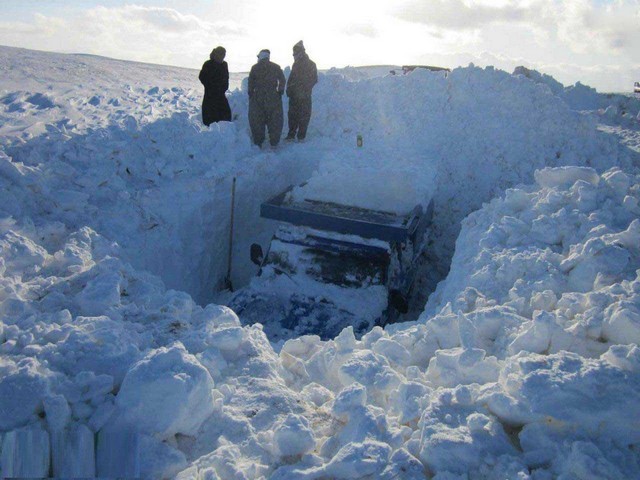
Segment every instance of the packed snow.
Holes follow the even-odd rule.
[[[262,151],[249,142],[246,96],[237,77],[229,99],[237,120],[204,128],[200,121],[197,71],[74,55],[62,55],[0,47],[0,442],[0,477],[130,477],[194,479],[336,479],[635,478],[640,477],[640,203],[640,127],[637,98],[604,95],[581,85],[566,88],[538,72],[519,70],[513,73],[470,65],[445,75],[421,70],[391,77],[327,71],[314,90],[314,112],[306,142]],[[358,339],[350,326],[328,341],[309,334],[275,345],[266,334],[279,324],[247,324],[227,307],[215,304],[227,267],[231,179],[238,178],[232,281],[241,290],[257,272],[247,256],[251,242],[267,246],[276,225],[259,217],[259,204],[291,185],[307,184],[294,192],[385,211],[404,211],[433,197],[435,206],[429,258],[418,284],[418,313],[404,322],[374,328]],[[353,304],[375,309],[370,300],[353,298]],[[442,280],[432,293],[432,279]]]

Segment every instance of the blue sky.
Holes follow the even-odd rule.
[[[247,71],[260,48],[271,48],[273,60],[284,66],[291,63],[291,45],[303,38],[308,51],[321,68],[350,65],[424,63],[453,67],[466,64],[491,65],[508,70],[522,64],[550,74],[566,84],[581,81],[605,91],[625,91],[640,79],[640,0],[317,0],[304,2],[300,0],[138,0],[132,1],[110,0],[0,0],[0,44],[51,51],[89,53],[133,60],[198,68],[215,45],[222,44],[227,48],[231,71]]]

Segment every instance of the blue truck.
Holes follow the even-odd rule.
[[[270,339],[277,341],[308,334],[318,335],[324,339],[335,337],[344,327],[352,326],[357,335],[364,333],[376,325],[385,325],[407,311],[417,269],[422,257],[430,229],[433,207],[432,201],[425,206],[419,205],[402,215],[316,200],[296,200],[291,193],[293,186],[261,205],[261,217],[280,222],[266,250],[257,244],[251,245],[251,260],[259,266],[259,272],[249,285],[234,294],[229,303],[245,324],[261,323]]]

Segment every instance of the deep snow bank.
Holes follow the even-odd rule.
[[[537,83],[547,85],[553,94],[563,99],[572,109],[580,111],[592,111],[597,113],[601,122],[609,124],[637,125],[640,120],[640,97],[630,94],[626,95],[610,93],[606,94],[600,93],[593,88],[578,82],[574,85],[566,87],[551,76],[523,67],[517,67],[514,71],[514,75],[522,75]]]
[[[638,291],[638,267],[640,263],[639,178],[613,168],[599,177],[592,169],[568,168],[536,171],[537,186],[508,190],[504,198],[497,199],[465,219],[449,275],[430,299],[422,318],[437,329],[437,322],[428,319],[435,313],[449,318],[448,325],[467,330],[468,340],[500,358],[525,350],[546,354],[568,349],[584,356],[597,357],[614,344],[638,343],[640,339],[640,317]],[[463,313],[484,311],[474,315],[468,325],[463,319]],[[448,344],[449,331],[441,330],[441,345]]]
[[[226,425],[227,435],[243,434],[240,420],[234,427],[232,410],[222,414],[222,402],[229,403],[248,375],[252,384],[264,378],[266,394],[284,388],[273,351],[259,328],[242,328],[232,311],[218,306],[198,307],[187,294],[166,290],[158,278],[138,272],[118,259],[119,249],[87,227],[71,233],[61,226],[54,230],[8,223],[2,224],[1,299],[2,326],[0,330],[2,376],[0,402],[1,430],[19,432],[3,435],[1,474],[46,476],[49,468],[23,471],[24,452],[33,455],[32,442],[19,441],[15,435],[62,434],[60,442],[51,445],[51,455],[68,457],[65,463],[53,466],[55,476],[104,476],[137,475],[160,477],[174,473],[187,465],[185,454],[176,449],[175,435],[195,435],[202,427],[211,429]],[[208,453],[212,445],[188,442],[180,448],[186,451]],[[98,455],[93,461],[93,433],[98,433]],[[240,395],[237,409],[249,408],[246,396]],[[285,400],[275,411],[294,412]],[[214,410],[223,415],[210,424]],[[132,428],[134,436],[122,435]],[[50,251],[41,245],[43,237]],[[296,398],[291,391],[286,397]],[[79,452],[74,445],[84,446]]]
[[[628,478],[638,474],[637,427],[624,420],[635,416],[640,392],[638,361],[640,263],[638,209],[640,178],[614,169],[600,176],[593,169],[573,168],[539,170],[536,185],[511,190],[465,220],[448,277],[430,301],[429,308],[415,325],[399,324],[386,331],[375,329],[358,341],[346,330],[336,340],[319,345],[307,336],[287,343],[279,356],[293,376],[293,384],[304,390],[317,383],[338,394],[332,404],[338,417],[344,395],[357,396],[340,437],[361,443],[359,407],[367,409],[374,418],[377,406],[411,429],[404,433],[404,447],[433,474],[467,474],[471,478],[545,478],[565,474],[587,479],[594,471],[604,478]],[[390,428],[368,440],[380,441],[394,429]]]
[[[121,245],[126,260],[138,268],[160,275],[169,287],[187,291],[203,304],[211,300],[226,273],[231,198],[231,177],[237,177],[235,260],[235,282],[246,282],[252,274],[247,253],[252,241],[268,239],[269,226],[259,219],[259,203],[293,183],[298,183],[309,175],[313,162],[300,162],[293,156],[255,155],[243,130],[229,123],[206,132],[183,112],[139,128],[134,122],[126,129],[114,127],[60,141],[58,137],[36,139],[24,146],[7,148],[8,155],[0,152],[1,183],[5,200],[0,207],[0,211],[15,218],[29,217],[36,223],[57,221],[71,228],[93,227]],[[275,169],[283,172],[268,182],[262,181]]]
[[[422,478],[426,475],[478,478],[634,478],[640,474],[637,416],[640,403],[638,203],[640,184],[631,154],[543,87],[499,71],[470,68],[455,70],[448,79],[425,72],[353,83],[338,76],[324,76],[318,86],[310,141],[275,152],[253,150],[246,136],[246,102],[241,93],[230,96],[240,121],[206,131],[198,126],[196,94],[178,114],[169,106],[156,118],[138,107],[152,97],[181,95],[167,87],[136,87],[137,99],[105,120],[107,128],[92,130],[68,115],[73,97],[91,98],[83,88],[64,96],[54,83],[50,102],[34,98],[43,108],[13,114],[11,90],[4,98],[1,168],[0,273],[0,466],[2,476],[44,477],[51,466],[58,477],[129,476],[194,478]],[[277,355],[259,326],[244,327],[232,311],[215,305],[199,306],[183,290],[224,271],[229,178],[246,174],[239,211],[246,243],[269,231],[255,220],[260,199],[320,165],[320,177],[346,165],[349,171],[393,170],[436,184],[442,245],[455,242],[458,221],[485,201],[500,196],[464,221],[448,279],[440,286],[420,321],[372,331],[358,340],[348,328],[330,342],[310,335],[288,342]],[[565,164],[596,167],[541,170],[535,168]],[[354,147],[357,132],[364,134],[364,148]],[[145,268],[162,274],[171,291]],[[49,59],[42,53],[40,68],[46,72]],[[45,128],[28,132],[40,117]],[[402,201],[411,195],[398,189]]]
[[[412,178],[412,182],[435,187],[435,221],[445,246],[439,254],[448,256],[458,232],[460,220],[509,186],[532,181],[534,171],[545,166],[584,165],[603,171],[613,164],[630,165],[630,154],[620,147],[614,137],[596,132],[594,120],[574,112],[547,88],[520,76],[513,76],[499,70],[470,67],[454,70],[446,79],[443,74],[419,70],[405,76],[392,76],[356,82],[346,82],[339,76],[325,75],[317,88],[312,133],[332,136],[354,146],[357,133],[364,136],[364,148],[354,153],[336,154],[321,163],[321,175],[330,180],[330,171],[342,174],[346,162],[353,176],[361,168],[364,172],[391,169]],[[395,191],[401,197],[403,192]]]
[[[28,169],[28,186],[8,186],[14,201],[5,203],[5,214],[32,216],[35,222],[44,217],[77,228],[87,225],[121,245],[127,262],[161,276],[169,287],[187,291],[203,304],[211,300],[226,271],[231,177],[238,176],[238,190],[234,282],[241,286],[255,273],[246,253],[253,240],[267,245],[273,226],[258,218],[259,203],[289,185],[306,180],[314,168],[320,168],[310,184],[342,200],[379,207],[392,201],[403,209],[435,196],[437,233],[434,248],[445,272],[462,218],[508,187],[532,180],[535,168],[569,164],[590,165],[602,170],[612,163],[623,165],[629,162],[613,136],[596,133],[593,122],[571,111],[542,85],[492,69],[458,68],[450,76],[419,70],[407,76],[392,76],[352,82],[339,75],[323,75],[314,93],[314,115],[311,126],[312,144],[293,145],[268,157],[250,146],[247,121],[247,97],[240,91],[229,96],[237,122],[205,129],[199,123],[200,90],[193,71],[84,57],[49,54],[5,48],[0,59],[11,73],[0,86],[7,91],[0,103],[0,114],[5,122],[0,140],[9,159],[3,158],[8,176],[21,163]],[[22,98],[33,96],[50,98],[42,107],[23,110]],[[364,148],[355,148],[355,134],[364,135]],[[110,97],[111,101],[89,102],[97,94]],[[20,78],[33,79],[19,85]]]
[[[70,228],[89,226],[121,245],[124,258],[137,268],[158,274],[169,287],[188,292],[203,305],[212,300],[226,273],[230,207],[231,177],[237,177],[237,218],[233,273],[236,285],[246,282],[255,273],[246,253],[252,241],[268,241],[272,227],[258,217],[259,202],[308,177],[316,158],[301,161],[294,155],[257,155],[250,143],[246,123],[216,125],[209,130],[200,124],[201,86],[197,85],[197,71],[171,68],[83,56],[49,54],[2,47],[0,51],[0,65],[9,73],[1,81],[0,108],[0,166],[4,197],[0,211],[15,218],[28,218],[35,223],[58,221]],[[41,99],[37,107],[24,100],[31,97]],[[230,101],[235,108],[240,95]]]
[[[496,200],[465,222],[450,276],[442,290],[455,300],[432,317],[426,317],[413,326],[398,325],[396,333],[375,329],[357,342],[349,329],[329,343],[308,336],[287,343],[277,357],[259,328],[242,328],[233,313],[217,306],[197,307],[187,295],[164,289],[159,281],[120,262],[117,248],[89,229],[71,232],[4,223],[2,241],[2,390],[12,393],[0,396],[0,409],[4,415],[3,475],[22,471],[12,459],[25,443],[22,437],[38,438],[61,431],[54,457],[96,432],[101,446],[92,471],[87,450],[75,451],[72,463],[59,467],[58,475],[171,475],[191,464],[180,478],[199,478],[204,474],[315,478],[392,478],[405,471],[408,478],[421,478],[425,471],[443,474],[477,472],[477,477],[574,473],[592,470],[593,458],[604,478],[632,477],[639,472],[637,427],[627,419],[635,417],[640,394],[640,356],[632,342],[640,330],[637,308],[640,261],[637,242],[639,179],[614,170],[602,176],[586,169],[547,170],[538,175],[539,185],[509,192],[505,198]],[[525,228],[549,232],[563,212],[573,212],[575,229],[564,229],[568,250],[562,250],[562,240],[521,234]],[[592,291],[571,276],[577,268],[590,275],[595,261],[616,267],[594,278]],[[538,251],[556,263],[570,262],[573,267],[556,270],[539,267]],[[503,271],[512,280],[483,276],[484,271]],[[565,292],[557,299],[549,285],[564,285]],[[475,290],[459,284],[458,278],[472,279]],[[127,450],[139,452],[134,462],[124,454]],[[535,273],[523,285],[521,271]],[[128,427],[142,433],[124,435]],[[520,263],[505,268],[505,259]]]

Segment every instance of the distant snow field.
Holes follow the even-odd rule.
[[[204,127],[199,119],[202,90],[194,70],[0,47],[0,477],[133,477],[188,480],[239,479],[623,479],[640,477],[640,98],[603,94],[581,84],[565,87],[548,76],[522,68],[513,73],[470,65],[445,74],[418,70],[406,75],[388,76],[380,69],[334,69],[321,75],[313,94],[314,110],[307,141],[262,151],[251,144],[241,75],[235,75],[229,98],[235,121]],[[237,178],[232,280],[237,289],[247,285],[256,272],[247,255],[252,242],[267,246],[276,225],[259,218],[259,204],[289,186],[305,183],[291,194],[400,213],[433,198],[434,220],[429,247],[434,262],[418,278],[417,310],[400,323],[374,328],[358,339],[350,326],[330,341],[309,334],[274,346],[265,333],[280,325],[245,325],[231,309],[217,304],[227,267],[231,179]],[[428,278],[442,279],[433,293]]]

